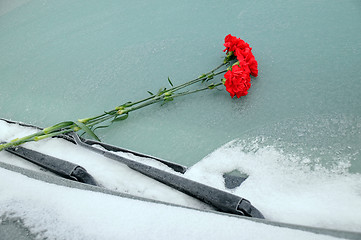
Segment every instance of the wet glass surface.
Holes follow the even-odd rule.
[[[198,76],[216,66],[223,60],[223,37],[230,33],[243,39],[249,43],[259,64],[259,76],[252,79],[252,86],[247,96],[239,99],[231,99],[225,89],[205,92],[177,99],[163,106],[155,105],[131,114],[128,119],[98,133],[101,139],[106,142],[191,166],[222,145],[235,139],[247,141],[267,135],[267,144],[277,146],[288,152],[317,159],[325,166],[348,159],[349,172],[361,172],[360,160],[361,98],[361,41],[361,5],[359,1],[299,1],[295,2],[273,1],[231,1],[225,2],[213,1],[166,2],[157,0],[125,2],[115,1],[77,1],[16,1],[22,4],[7,10],[6,0],[1,6],[0,27],[1,117],[45,127],[66,120],[74,120],[100,114],[128,101],[133,101],[147,96],[147,91],[156,91],[161,87],[168,87],[168,75],[174,84],[179,84]]]

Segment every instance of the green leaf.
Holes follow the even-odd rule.
[[[117,117],[112,120],[112,122],[120,121],[124,120],[128,118],[128,112],[127,114]]]
[[[171,81],[169,77],[168,76],[168,81],[173,88],[173,83]]]
[[[50,127],[48,127],[44,129],[43,130],[44,133],[47,134],[55,130],[61,129],[62,128],[67,127],[73,124],[73,122],[71,121],[65,121],[60,123],[59,123]]]
[[[104,128],[108,127],[112,125],[112,123],[111,123],[107,125],[104,125],[98,126],[93,129],[93,132],[98,129],[103,128]]]
[[[97,140],[97,141],[101,141],[95,134],[91,129],[84,124],[80,122],[76,121],[78,122],[73,122],[79,127],[90,136]]]
[[[132,103],[133,102],[129,101],[124,104],[122,105],[125,107],[127,107],[131,105]]]
[[[116,107],[115,109],[117,110],[124,109],[126,107],[131,106],[132,102],[130,101],[129,101],[125,103]]]
[[[155,94],[151,93],[153,92],[147,91],[149,94],[153,96]]]

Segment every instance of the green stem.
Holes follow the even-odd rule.
[[[191,91],[188,91],[172,95],[172,97],[175,97],[173,98],[177,97],[184,96],[186,95],[195,93],[206,90],[211,90],[216,87],[224,84],[222,83],[218,83],[211,86],[213,87],[211,89],[209,86],[202,88]]]
[[[227,64],[225,63],[223,63],[221,64],[210,71],[208,73],[204,74],[206,76],[202,77],[198,77],[192,80],[180,85],[171,88],[166,91],[171,92],[175,92],[179,90],[189,86],[198,82],[206,78],[207,78],[207,76],[213,73],[214,77],[215,76],[220,74],[224,72],[224,71],[216,73],[214,73],[217,70],[223,66]],[[131,107],[138,104],[145,102],[154,98],[154,96],[150,96],[141,100],[127,104],[123,104],[127,106],[124,107]],[[123,106],[122,104],[121,106]]]
[[[90,122],[92,123],[90,123],[85,124],[89,127],[91,127],[103,122],[104,122],[112,118],[114,118],[114,117],[113,115],[109,115],[104,117],[100,119],[99,119],[96,121]]]
[[[221,64],[212,70],[207,73],[203,74],[202,76],[187,82],[171,89],[169,89],[169,91],[174,92],[189,86],[203,80],[207,79],[207,77],[211,74],[213,74],[215,76],[222,73],[223,71],[222,72],[214,73],[214,72],[223,66],[227,64],[225,63],[223,63]]]
[[[163,98],[162,94],[161,96],[158,96],[154,98],[147,102],[145,102],[137,106],[129,108],[126,108],[124,113],[129,113],[129,112],[137,110],[146,106],[148,106],[155,103],[160,102]]]
[[[44,132],[42,131],[40,131],[33,134],[23,137],[19,139],[15,139],[9,142],[10,143],[5,143],[0,145],[0,151],[1,151],[6,148],[20,145],[27,142],[32,141],[33,141],[34,137],[39,136],[44,134]]]
[[[38,141],[43,139],[56,136],[67,133],[75,131],[78,131],[74,129],[66,129],[68,130],[64,130],[55,132],[48,134],[43,135],[35,137],[34,136],[34,141]]]
[[[217,70],[226,65],[231,64],[228,62],[221,64],[202,76],[196,78],[187,82],[171,88],[166,90],[160,94],[151,96],[132,103],[128,103],[118,106],[117,108],[94,117],[82,119],[77,120],[84,124],[88,127],[92,127],[103,122],[110,120],[110,119],[123,114],[127,114],[132,111],[134,111],[161,101],[167,101],[171,98],[178,97],[214,88],[223,84],[221,83],[213,84],[209,86],[191,91],[187,91],[176,93],[174,93],[178,91],[201,81],[207,81],[218,75],[223,73],[227,71],[227,70],[216,72]],[[10,143],[0,144],[0,152],[4,149],[9,147],[13,147],[31,141],[38,141],[47,138],[70,132],[79,130],[74,122],[68,121],[59,123],[36,133],[23,137],[19,139],[12,140]]]

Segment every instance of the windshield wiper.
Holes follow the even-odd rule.
[[[264,219],[264,217],[261,212],[252,205],[248,200],[238,196],[212,187],[186,178],[133,160],[121,156],[109,151],[117,151],[118,147],[92,140],[83,140],[75,133],[70,133],[77,145],[79,145],[104,156],[122,163],[126,165],[130,168],[147,176],[175,189],[209,204],[222,212]],[[93,146],[94,144],[99,145],[106,150]]]
[[[6,151],[16,155],[33,163],[62,177],[91,185],[98,186],[97,182],[95,180],[86,170],[86,169],[78,165],[64,160],[29,149],[22,147],[18,146],[13,148],[7,148]]]
[[[77,134],[74,133],[60,136],[60,137],[73,142],[79,145],[104,156],[122,163],[126,165],[130,168],[162,183],[166,185],[202,201],[212,206],[222,212],[264,219],[262,213],[257,209],[247,199],[212,187],[183,177],[124,157],[118,155],[112,152],[128,152],[138,156],[152,158],[165,164],[177,172],[183,173],[186,171],[186,167],[150,156],[135,152],[97,141],[81,139]],[[82,167],[76,164],[51,156],[19,146],[14,148],[7,148],[6,151],[21,157],[42,167],[62,177],[95,186],[99,186],[93,177]],[[93,146],[94,145],[101,145],[104,149]]]

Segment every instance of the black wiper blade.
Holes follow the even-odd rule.
[[[64,160],[29,149],[22,147],[18,146],[13,148],[7,148],[6,151],[16,155],[48,170],[62,177],[69,179],[96,186],[98,185],[94,178],[82,167],[78,165]]]
[[[120,156],[109,151],[92,146],[95,143],[104,147],[106,144],[95,141],[90,142],[86,141],[82,141],[76,133],[72,133],[71,135],[77,144],[106,157],[120,162],[126,165],[130,168],[164,184],[198,199],[210,205],[223,212],[264,219],[264,217],[261,212],[254,207],[248,200],[238,196],[212,187],[180,176],[130,159]]]

